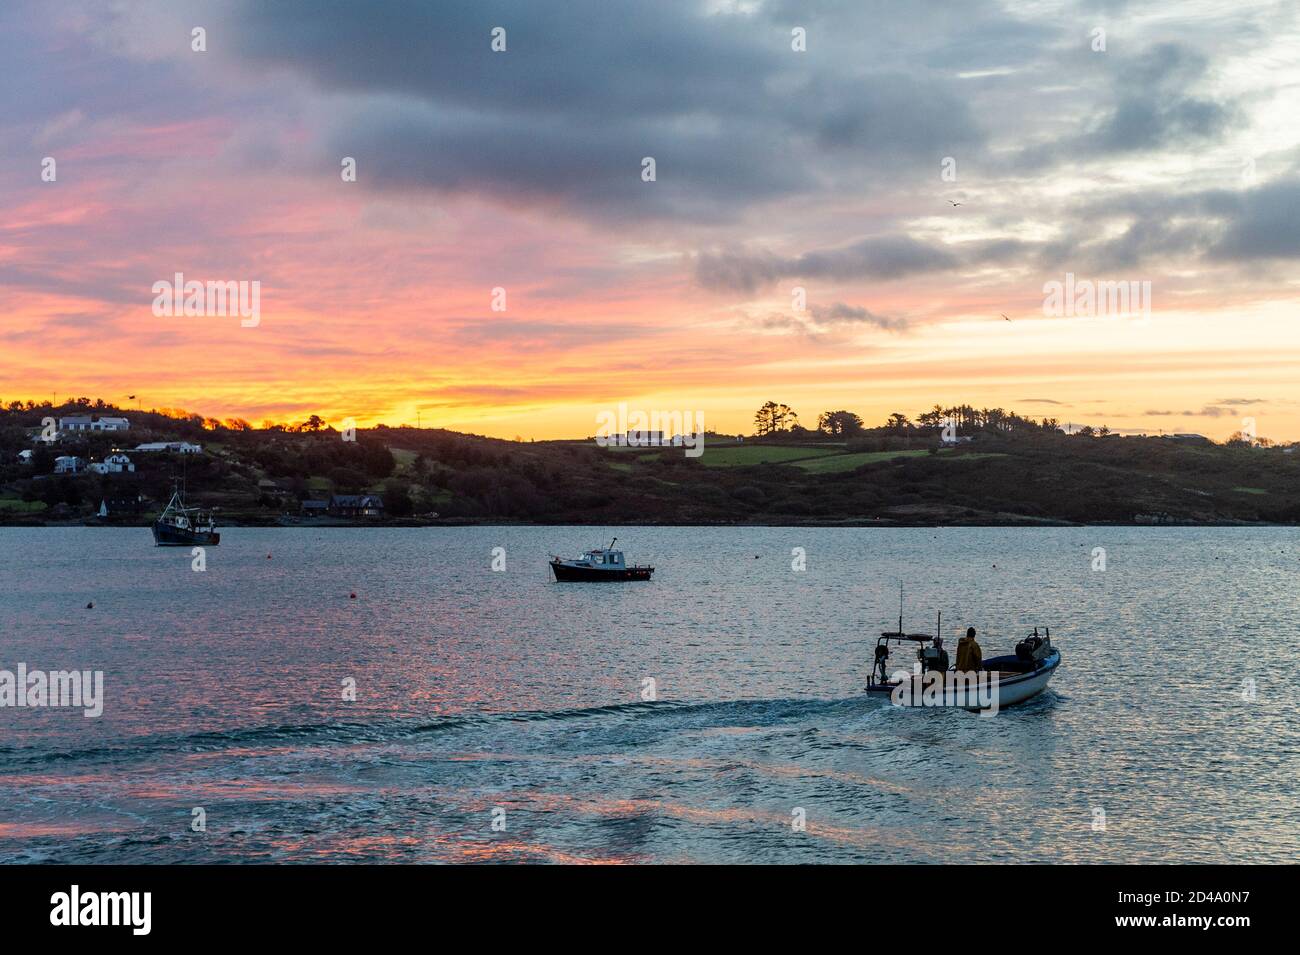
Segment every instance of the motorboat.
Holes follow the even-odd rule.
[[[655,568],[647,565],[627,565],[623,552],[613,548],[618,538],[614,538],[609,548],[598,548],[584,552],[578,559],[567,559],[551,554],[550,566],[557,582],[590,582],[649,581]]]
[[[933,634],[904,632],[900,613],[898,630],[882,632],[877,641],[871,678],[864,690],[869,693],[887,695],[899,705],[932,705],[956,707],[971,710],[1000,709],[1026,701],[1045,690],[1061,662],[1061,652],[1052,645],[1049,627],[1040,635],[1039,628],[1017,643],[1013,654],[984,658],[978,673],[960,673],[948,663],[947,652]],[[915,659],[907,671],[890,673],[891,646],[916,646]],[[941,614],[937,619],[936,634],[941,628]]]

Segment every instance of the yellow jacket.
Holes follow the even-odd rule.
[[[982,651],[975,638],[964,636],[958,640],[956,664],[955,669],[962,672],[979,671],[982,667]]]

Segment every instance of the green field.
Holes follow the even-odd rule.
[[[704,464],[713,467],[749,466],[763,464],[777,464],[835,455],[841,453],[839,448],[796,447],[785,445],[737,445],[724,446],[708,445],[699,459]]]
[[[402,470],[410,470],[413,466],[415,461],[418,456],[417,452],[396,448],[390,448],[397,469]]]
[[[4,497],[0,499],[0,510],[16,513],[33,513],[46,510],[47,506],[44,502],[38,501],[27,502],[18,498],[10,497]]]
[[[795,466],[811,473],[835,473],[853,470],[863,465],[893,459],[923,456],[929,454],[929,450],[899,450],[901,451],[862,452],[839,454],[798,462]]]
[[[1266,495],[1269,493],[1266,489],[1253,487],[1237,486],[1232,490],[1239,493],[1258,495]]]

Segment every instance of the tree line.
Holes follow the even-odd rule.
[[[1046,417],[1037,420],[1000,408],[978,408],[965,404],[946,407],[936,404],[930,410],[917,415],[915,422],[901,412],[892,412],[881,427],[889,431],[903,432],[952,426],[957,433],[989,429],[1004,431],[1040,431],[1059,432],[1063,429],[1058,419]],[[849,437],[869,430],[860,416],[848,410],[827,410],[818,415],[815,429],[802,427],[798,414],[787,404],[767,400],[754,415],[756,433],[760,436],[784,433],[795,435],[817,433],[839,437]],[[1080,433],[1102,435],[1110,434],[1105,426],[1098,429],[1088,427],[1080,429]]]

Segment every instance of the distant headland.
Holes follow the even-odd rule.
[[[430,428],[337,428],[315,415],[298,424],[262,425],[168,410],[140,410],[82,398],[61,404],[14,401],[0,407],[0,525],[146,525],[182,481],[192,502],[214,509],[225,526],[403,526],[475,523],[821,525],[1247,524],[1300,522],[1300,454],[1239,434],[1221,445],[1199,435],[1129,436],[991,409],[937,406],[914,419],[897,412],[880,426],[868,426],[852,411],[826,411],[807,429],[788,406],[769,401],[758,411],[751,435],[677,435],[646,431],[571,440],[510,441]]]

